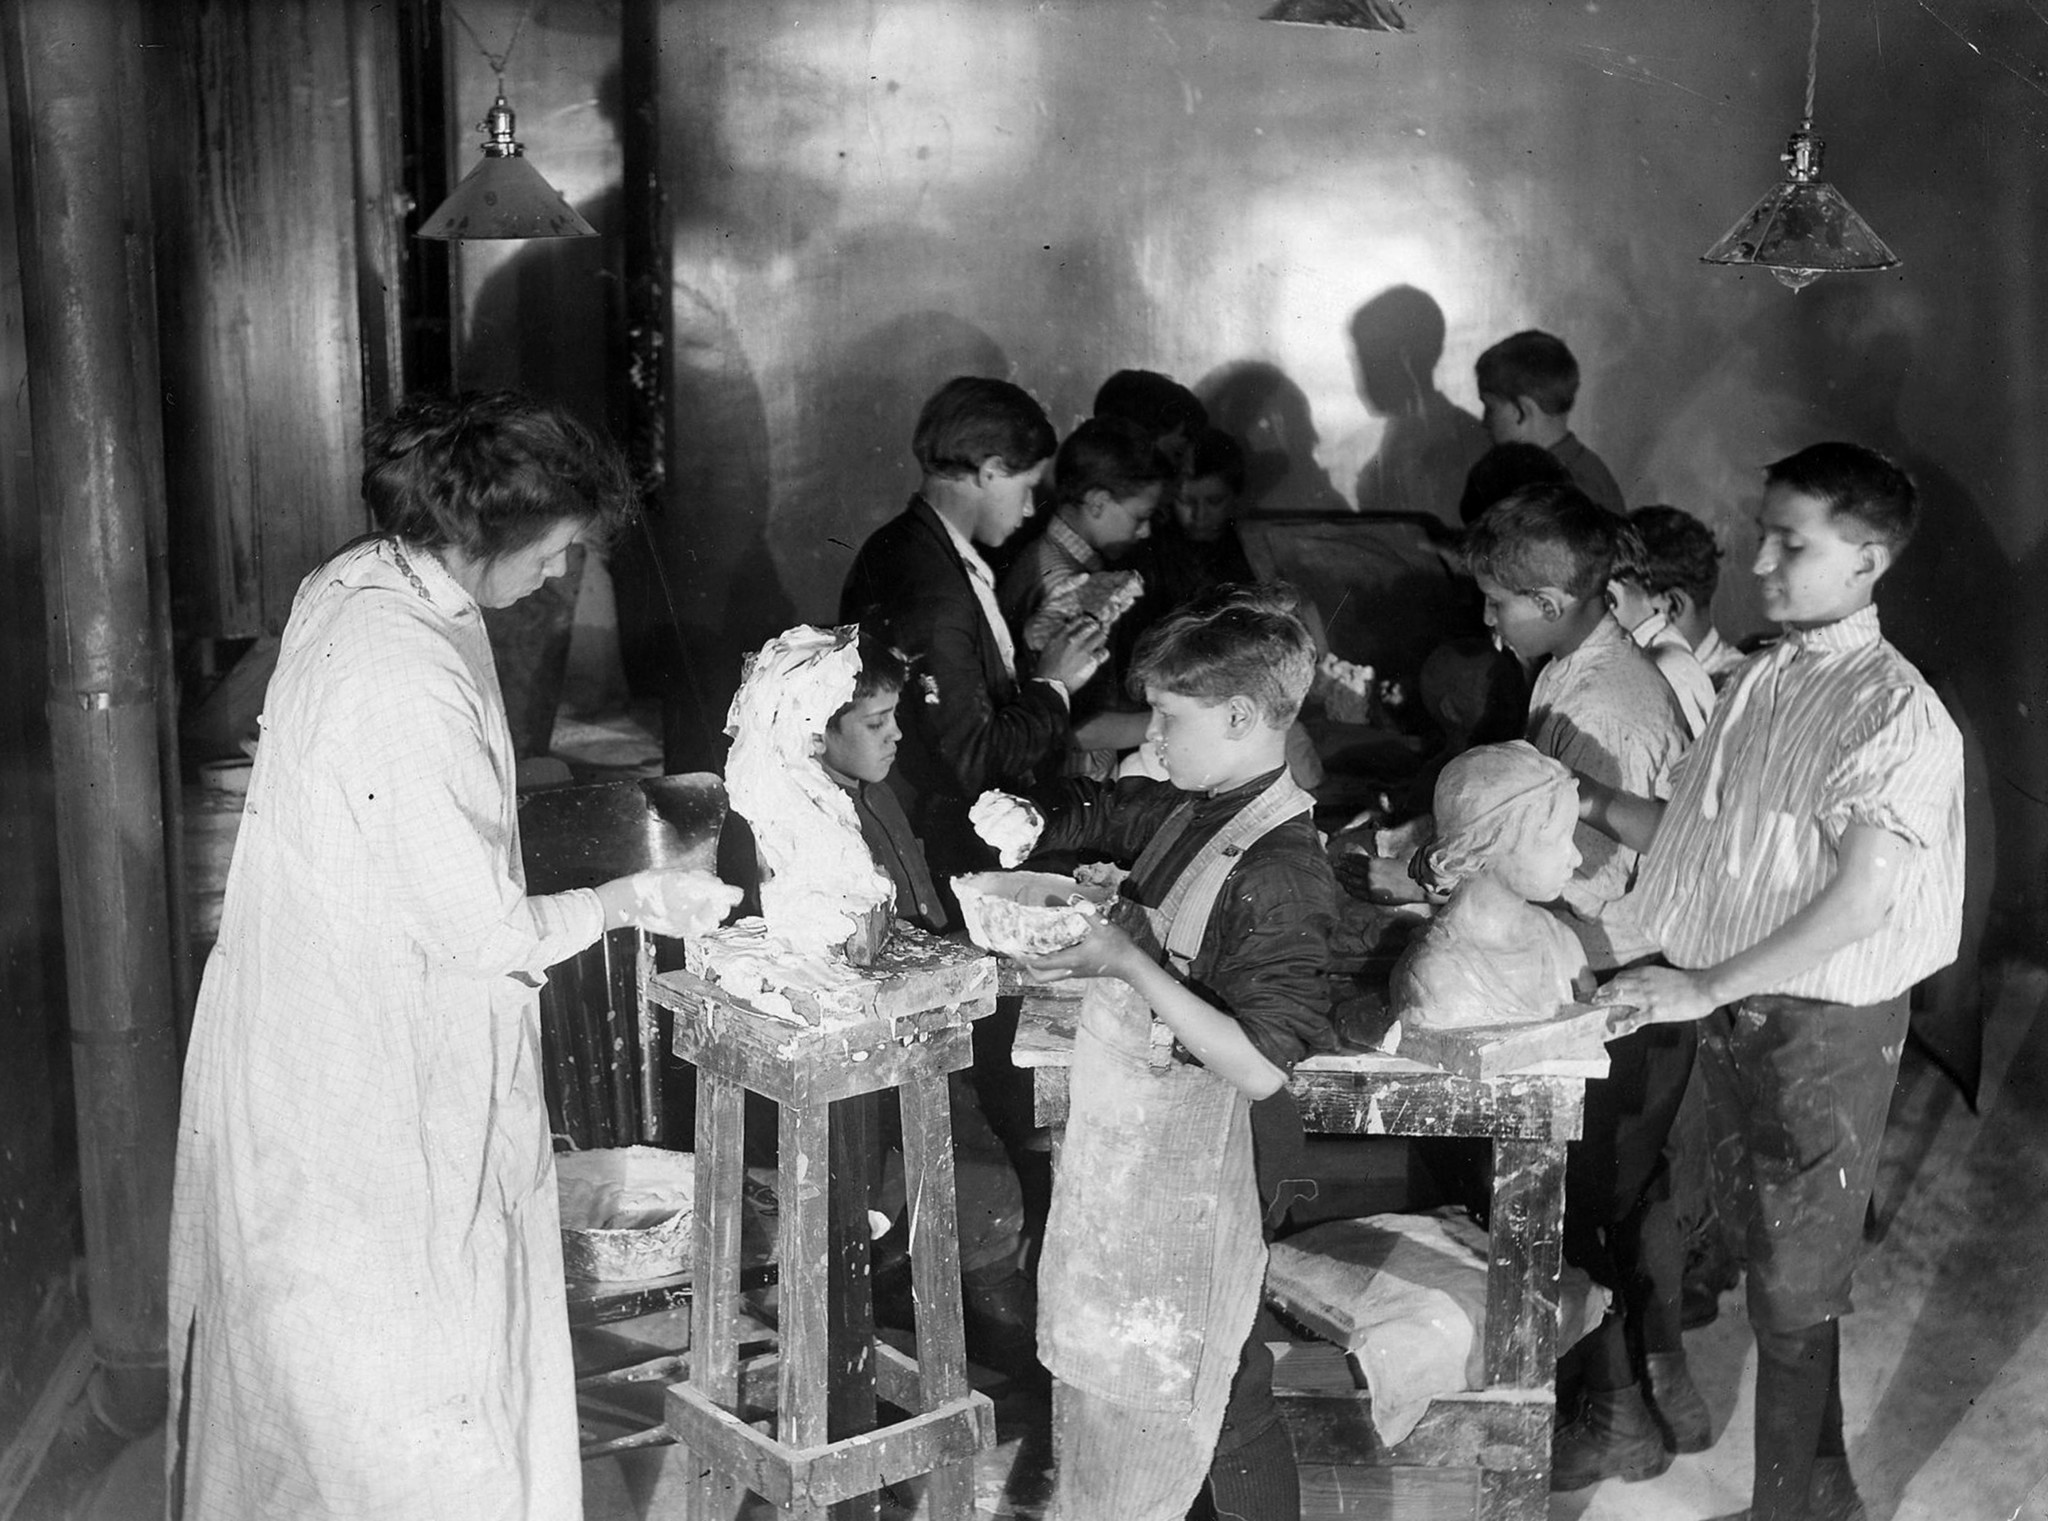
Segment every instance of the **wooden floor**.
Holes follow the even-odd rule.
[[[1852,1466],[1875,1521],[2048,1521],[2048,970],[2011,966],[1996,979],[1981,1114],[1971,1115],[1947,1081],[1909,1049],[1895,1103],[1878,1200],[1887,1231],[1858,1280],[1857,1311],[1844,1325],[1844,1381]],[[1553,1521],[1699,1521],[1747,1503],[1752,1347],[1737,1292],[1725,1296],[1717,1323],[1688,1335],[1688,1351],[1721,1435],[1710,1452],[1677,1459],[1665,1476],[1635,1486],[1613,1482],[1552,1500]],[[1346,1470],[1306,1474],[1304,1516],[1424,1521],[1461,1516],[1457,1476]],[[1042,1516],[1047,1455],[1043,1404],[984,1379],[996,1397],[1000,1445],[978,1469],[977,1510],[988,1517]],[[674,1458],[648,1452],[585,1466],[588,1521],[638,1521],[675,1514]],[[135,1445],[79,1515],[98,1521],[153,1521],[162,1514],[161,1438]],[[886,1521],[916,1515],[911,1491],[885,1506]]]

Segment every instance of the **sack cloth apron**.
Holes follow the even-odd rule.
[[[1186,1417],[1206,1444],[1215,1439],[1241,1352],[1254,1320],[1266,1266],[1246,1095],[1199,1065],[1157,1061],[1150,1006],[1121,978],[1086,979],[1071,1069],[1069,1115],[1040,1265],[1039,1355],[1053,1376],[1100,1399]],[[1220,829],[1183,870],[1160,906],[1144,910],[1176,973],[1186,976],[1222,887],[1245,849],[1313,802],[1285,773]],[[1196,803],[1192,798],[1171,815],[1134,866],[1139,881],[1185,831]]]

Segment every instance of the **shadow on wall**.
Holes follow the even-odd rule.
[[[599,237],[526,241],[479,286],[462,339],[457,375],[464,389],[513,389],[559,406],[615,439],[623,437],[624,328],[619,237],[622,189],[615,183],[575,205]],[[565,574],[510,607],[484,610],[518,757],[547,755],[564,687],[575,614],[587,563],[579,549]],[[597,83],[596,114],[615,139],[619,123],[619,69],[614,65]]]
[[[946,311],[910,311],[870,327],[834,352],[817,374],[816,437],[836,443],[836,448],[816,451],[820,461],[830,452],[835,479],[804,493],[810,500],[834,504],[819,532],[833,551],[833,601],[865,537],[904,508],[920,477],[910,448],[916,420],[926,400],[949,379],[963,375],[1010,379],[1013,365],[1000,343],[978,326]]]
[[[1232,360],[1212,371],[1192,388],[1208,412],[1211,424],[1240,441],[1247,455],[1247,476],[1242,511],[1248,516],[1288,513],[1348,513],[1350,506],[1329,480],[1315,453],[1319,438],[1306,392],[1278,366],[1264,360]]]
[[[1391,287],[1368,300],[1352,315],[1349,328],[1357,387],[1368,411],[1386,422],[1377,451],[1361,470],[1355,486],[1360,512],[1422,514],[1455,531],[1461,528],[1459,505],[1467,473],[1491,443],[1483,423],[1439,391],[1434,376],[1444,348],[1446,325],[1441,307],[1430,294],[1409,285]]]

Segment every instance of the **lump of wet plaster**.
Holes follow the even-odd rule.
[[[763,868],[762,907],[768,935],[799,955],[845,955],[850,943],[863,955],[885,934],[894,893],[889,879],[878,869],[862,837],[852,798],[827,772],[819,755],[826,724],[852,697],[859,671],[859,646],[854,628],[822,629],[806,625],[788,630],[748,658],[725,728],[733,740],[725,776],[731,805],[751,824]]]

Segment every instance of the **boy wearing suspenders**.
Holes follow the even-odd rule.
[[[1025,965],[1039,980],[1087,979],[1072,1068],[1070,1111],[1040,1267],[1039,1355],[1054,1377],[1055,1517],[1180,1521],[1209,1476],[1219,1514],[1293,1518],[1300,1504],[1291,1447],[1272,1407],[1270,1354],[1250,1339],[1266,1264],[1262,1199],[1281,1192],[1288,1139],[1299,1149],[1300,1123],[1283,1086],[1296,1061],[1335,1046],[1326,973],[1335,884],[1309,815],[1313,800],[1287,776],[1285,737],[1312,680],[1314,643],[1276,589],[1223,588],[1148,632],[1134,658],[1132,679],[1154,711],[1148,736],[1171,780],[1073,784],[1075,803],[1043,826],[1040,847],[1102,851],[1133,865],[1118,902],[1079,944]]]

